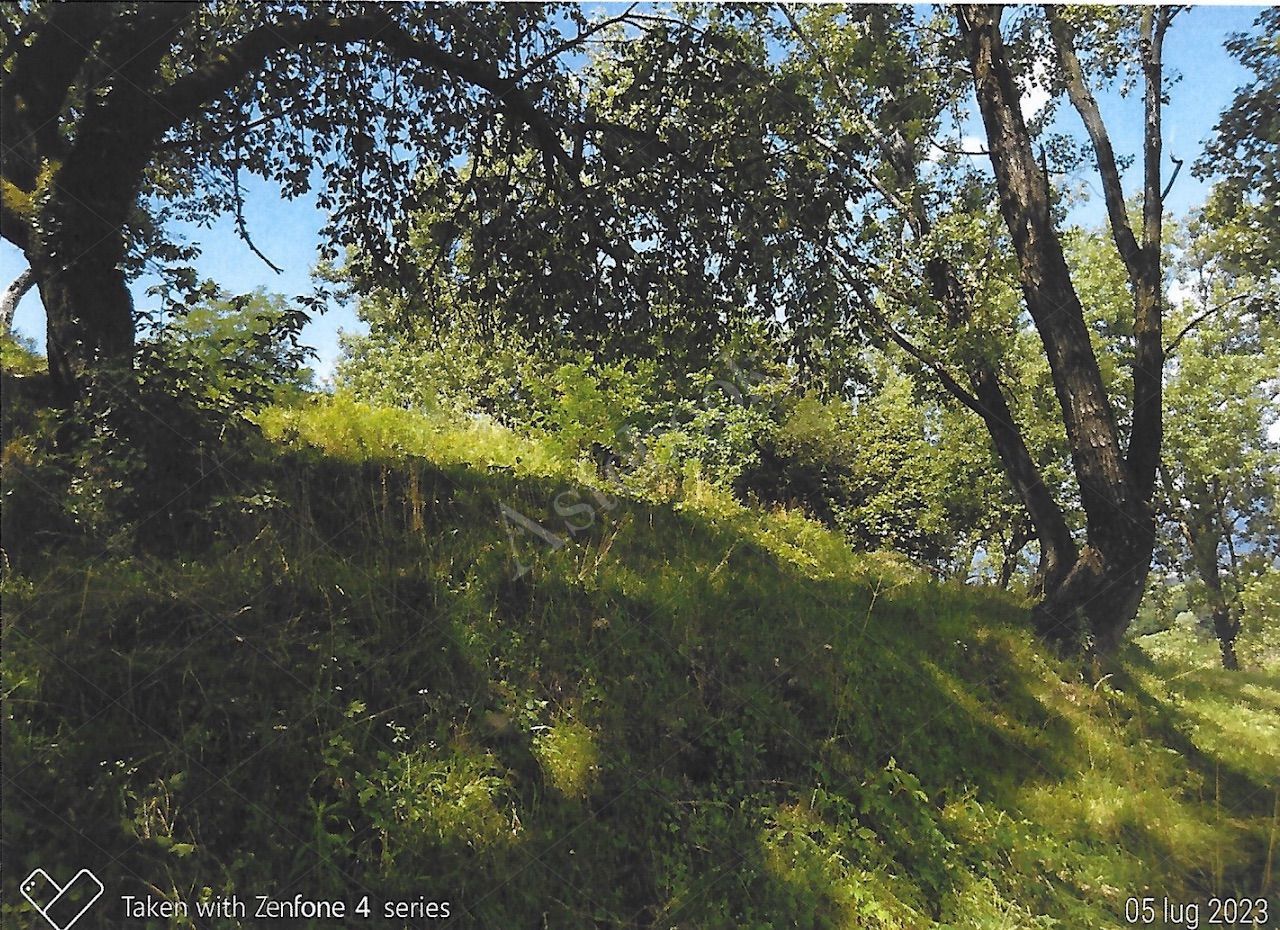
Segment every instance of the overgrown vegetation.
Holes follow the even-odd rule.
[[[231,892],[316,897],[447,900],[466,926],[895,927],[1120,927],[1128,895],[1262,894],[1272,883],[1280,684],[1273,673],[1202,671],[1131,648],[1103,674],[1049,657],[1027,631],[1026,606],[1015,598],[930,579],[897,557],[853,553],[841,537],[793,511],[746,508],[696,476],[641,499],[613,486],[585,459],[494,425],[463,425],[335,397],[263,411],[261,448],[226,478],[240,503],[207,524],[200,544],[106,550],[72,534],[36,539],[4,574],[7,875],[100,862],[112,891],[190,901]],[[32,454],[14,442],[6,449],[6,520]],[[55,816],[80,839],[70,846],[39,826]],[[609,504],[563,516],[556,501],[594,502],[593,489]],[[517,513],[564,541],[558,546],[503,514]],[[235,921],[171,921],[128,926],[236,926]],[[7,921],[25,913],[6,893]]]

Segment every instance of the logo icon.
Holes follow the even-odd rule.
[[[55,930],[70,930],[104,892],[104,886],[88,869],[81,869],[67,884],[59,886],[42,868],[35,868],[20,885],[21,893]]]

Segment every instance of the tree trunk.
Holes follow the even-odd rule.
[[[92,376],[130,365],[134,347],[133,307],[125,273],[126,227],[142,187],[147,162],[174,115],[158,103],[155,92],[160,66],[182,21],[196,9],[192,4],[145,4],[136,15],[121,16],[116,29],[103,28],[119,11],[107,4],[87,5],[63,15],[64,6],[56,4],[35,42],[49,46],[47,56],[20,56],[3,98],[6,123],[13,122],[16,142],[4,159],[6,190],[18,192],[4,201],[4,235],[22,248],[35,274],[47,315],[47,353],[55,401],[68,407],[83,397]],[[91,97],[82,107],[69,141],[61,117],[89,49],[97,63],[112,76],[110,93]],[[103,35],[100,46],[78,36],[78,31]]]
[[[50,375],[56,399],[63,407],[69,407],[83,395],[91,375],[128,366],[132,358],[134,345],[133,306],[123,270],[85,261],[54,274],[39,287],[47,316],[47,351]]]
[[[19,302],[35,283],[35,278],[32,269],[28,268],[18,275],[5,290],[0,298],[0,334],[8,338],[12,332],[13,322]]]
[[[67,407],[83,396],[92,374],[130,364],[135,340],[133,305],[124,269],[125,247],[123,228],[138,187],[131,165],[86,165],[84,159],[69,160],[59,175],[49,203],[42,212],[50,227],[28,253],[37,275],[47,320],[47,353],[55,400]],[[123,169],[124,180],[111,174],[110,168]]]
[[[1235,616],[1223,585],[1217,558],[1217,538],[1211,535],[1207,537],[1188,520],[1183,526],[1192,545],[1192,551],[1197,570],[1205,584],[1213,628],[1220,649],[1224,670],[1239,670],[1239,664],[1235,645],[1241,626],[1239,619]]]
[[[1020,107],[1020,91],[1005,55],[999,30],[1000,8],[968,4],[957,9],[957,19],[967,46],[978,103],[982,114],[999,193],[1000,208],[1014,243],[1025,303],[1040,336],[1050,367],[1086,515],[1086,543],[1067,570],[1057,577],[1045,576],[1044,597],[1037,611],[1040,630],[1054,640],[1069,641],[1088,631],[1096,651],[1109,652],[1118,646],[1141,601],[1154,547],[1155,529],[1147,481],[1135,482],[1122,448],[1116,420],[1054,222],[1048,179],[1037,160]],[[1158,430],[1140,441],[1159,443]]]
[[[1064,581],[1047,589],[1035,612],[1038,630],[1051,641],[1066,643],[1074,642],[1083,631],[1092,636],[1091,651],[1102,654],[1114,652],[1121,644],[1125,632],[1136,615],[1146,587],[1154,541],[1154,525],[1144,539],[1136,539],[1130,548],[1117,547],[1106,549],[1086,544]]]
[[[1216,495],[1216,486],[1212,489],[1204,483],[1196,482],[1187,489],[1189,499],[1181,525],[1195,571],[1204,583],[1214,631],[1222,656],[1223,668],[1238,671],[1239,665],[1235,644],[1241,625],[1239,618],[1235,615],[1223,583],[1218,553],[1221,539],[1219,514],[1220,508]]]
[[[1212,618],[1215,634],[1219,644],[1224,669],[1234,671],[1240,668],[1235,646],[1236,639],[1239,632],[1239,621],[1233,618],[1229,605],[1224,601],[1214,605],[1212,609]]]
[[[1127,457],[1129,470],[1139,494],[1148,500],[1153,494],[1163,434],[1163,380],[1164,358],[1163,335],[1162,224],[1164,195],[1161,176],[1163,79],[1162,48],[1166,29],[1175,11],[1171,8],[1148,7],[1142,12],[1140,49],[1145,85],[1143,216],[1140,255],[1131,271],[1134,294],[1133,421]]]
[[[997,586],[1003,590],[1008,590],[1018,563],[1018,555],[1034,537],[1033,529],[1026,520],[1020,520],[1011,530],[1009,539],[1003,547],[1001,564],[997,579]]]

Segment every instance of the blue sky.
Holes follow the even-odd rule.
[[[1207,185],[1191,176],[1190,168],[1222,110],[1249,75],[1222,47],[1230,32],[1249,31],[1260,7],[1198,6],[1180,14],[1166,38],[1165,69],[1181,73],[1183,79],[1175,85],[1165,115],[1165,154],[1187,160],[1166,204],[1171,213],[1180,214],[1202,201]],[[324,218],[311,197],[291,202],[282,199],[273,184],[247,178],[245,218],[256,245],[284,272],[276,275],[240,241],[231,218],[223,218],[210,228],[179,227],[178,231],[204,248],[195,265],[202,277],[212,278],[231,293],[244,293],[259,287],[291,296],[311,291],[310,273],[317,256],[318,234]],[[317,350],[316,368],[322,376],[329,372],[338,355],[338,332],[363,330],[352,307],[339,307],[311,321],[304,331],[304,341]],[[1118,153],[1140,152],[1142,118],[1140,95],[1122,99],[1113,94],[1099,98]],[[20,305],[14,326],[43,347],[44,316],[37,294],[33,290]],[[26,264],[20,252],[8,242],[0,242],[0,281],[5,283],[17,276]],[[1055,127],[1075,134],[1084,132],[1073,110],[1064,105],[1056,118]],[[1103,216],[1100,194],[1072,217],[1079,222],[1099,222]],[[135,302],[142,307],[153,302],[144,293],[151,280],[144,278],[134,284]],[[1166,178],[1173,166],[1166,161]]]

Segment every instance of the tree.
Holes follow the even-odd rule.
[[[518,175],[537,152],[475,158],[458,168],[458,185],[434,174],[421,179],[423,209],[416,214],[405,247],[420,273],[410,282],[388,281],[371,257],[357,254],[347,269],[360,291],[382,296],[397,309],[396,326],[412,330],[421,317],[466,318],[482,330],[513,330],[541,342],[568,342],[594,354],[659,352],[694,370],[708,366],[744,320],[759,321],[809,363],[805,324],[833,304],[833,294],[812,271],[823,259],[821,234],[830,213],[856,192],[856,184],[816,141],[804,136],[813,104],[802,92],[776,87],[769,63],[769,23],[745,7],[701,12],[685,9],[669,16],[645,16],[642,32],[605,32],[601,50],[582,70],[584,121],[572,145],[582,156],[582,183],[569,190],[547,185],[545,176]],[[783,321],[768,311],[781,301],[814,309]]]
[[[1230,346],[1239,336],[1216,328],[1202,332],[1184,355],[1169,388],[1169,430],[1167,454],[1162,469],[1162,514],[1176,531],[1167,543],[1184,575],[1197,579],[1222,655],[1224,669],[1239,669],[1236,641],[1242,630],[1241,592],[1254,574],[1263,570],[1277,554],[1276,473],[1280,472],[1280,450],[1267,440],[1268,411],[1276,399],[1260,366],[1276,363],[1276,354]]]
[[[1255,270],[1265,268],[1273,275],[1280,274],[1280,112],[1274,103],[1280,96],[1280,45],[1275,38],[1280,34],[1280,7],[1260,12],[1253,32],[1232,36],[1226,47],[1254,74],[1253,80],[1238,89],[1231,106],[1223,113],[1205,153],[1195,166],[1200,176],[1221,175],[1226,179],[1215,190],[1219,208],[1238,218],[1239,240],[1226,246],[1224,253],[1238,263],[1252,264]]]
[[[1164,547],[1183,576],[1196,582],[1194,592],[1206,606],[1225,669],[1238,669],[1237,641],[1243,631],[1246,589],[1280,559],[1280,534],[1277,507],[1280,496],[1280,447],[1269,435],[1277,420],[1275,409],[1279,388],[1274,373],[1280,369],[1280,332],[1269,311],[1280,296],[1280,280],[1255,274],[1259,266],[1240,260],[1225,243],[1247,241],[1250,224],[1236,212],[1227,217],[1217,209],[1221,190],[1214,190],[1205,208],[1191,221],[1178,265],[1179,280],[1189,295],[1172,318],[1182,326],[1167,350],[1170,358],[1167,392],[1168,435],[1161,468],[1160,515],[1165,528]]]
[[[973,266],[991,261],[990,227],[980,215],[984,184],[957,166],[955,146],[933,171],[945,119],[958,120],[953,111],[964,92],[940,21],[918,21],[911,10],[897,9],[813,13],[802,22],[788,15],[800,48],[793,68],[813,76],[816,93],[825,98],[836,148],[881,198],[881,203],[842,215],[846,233],[833,258],[852,292],[853,312],[871,323],[870,329],[900,347],[966,407],[981,417],[1006,473],[1026,509],[1040,543],[1039,589],[1051,590],[1068,567],[1073,547],[1070,526],[1051,494],[1001,386],[999,354],[991,352],[991,316],[986,303],[1000,296],[975,283],[984,276],[972,273]],[[918,330],[916,338],[903,331],[904,325]]]
[[[1151,502],[1161,434],[1161,235],[1162,203],[1160,111],[1165,91],[1159,52],[1172,12],[1149,12],[1133,23],[1123,14],[1092,23],[1073,12],[1023,10],[1013,14],[1009,41],[1002,33],[999,7],[954,7],[952,23],[916,11],[844,9],[789,16],[796,45],[792,67],[812,75],[829,117],[822,127],[868,180],[880,203],[847,212],[838,256],[856,300],[854,309],[981,419],[1035,532],[1039,553],[1039,625],[1048,636],[1065,641],[1086,633],[1099,653],[1116,648],[1140,601],[1155,539]],[[1115,337],[1127,341],[1132,394],[1124,423],[1112,399],[1069,265],[1048,161],[1069,165],[1079,158],[1070,141],[1046,136],[1043,121],[1022,112],[1023,91],[1036,84],[1066,94],[1085,124],[1090,152],[1099,169],[1114,241],[1125,268],[1131,299],[1130,325]],[[1142,206],[1137,231],[1128,217],[1116,158],[1091,89],[1092,82],[1114,76],[1117,56],[1136,52],[1146,93]],[[1047,478],[1044,450],[1032,443],[1010,368],[1028,322],[1048,367],[1060,431],[1070,453],[1073,482],[1066,492]],[[964,139],[965,108],[974,99],[985,129],[985,150]],[[1027,324],[1001,293],[1006,271],[1017,285]],[[992,226],[987,206],[994,186],[1002,231]],[[967,164],[970,155],[990,158],[990,176]]]
[[[201,300],[155,328],[154,339],[171,356],[186,355],[192,368],[203,370],[203,390],[208,397],[229,396],[228,408],[252,409],[269,401],[280,388],[303,389],[312,377],[304,365],[313,352],[300,344],[297,338],[307,316],[279,294],[271,294],[260,288],[248,294],[231,297],[211,287]]]
[[[1187,318],[1168,348],[1179,355],[1171,388],[1171,444],[1163,472],[1166,518],[1180,531],[1169,546],[1187,574],[1199,577],[1226,668],[1238,667],[1237,640],[1243,634],[1261,632],[1245,627],[1246,616],[1256,624],[1266,614],[1267,590],[1275,590],[1278,452],[1267,431],[1274,425],[1276,350],[1276,307],[1280,305],[1280,116],[1274,104],[1280,91],[1280,9],[1260,12],[1252,33],[1234,35],[1226,46],[1254,75],[1219,119],[1215,135],[1195,169],[1200,176],[1221,175],[1193,226],[1185,272],[1194,293]],[[1216,441],[1229,431],[1232,441]]]
[[[1167,192],[1160,118],[1167,87],[1162,64],[1163,39],[1175,15],[1170,7],[1089,18],[1069,9],[1013,13],[1012,38],[1005,40],[998,7],[964,6],[935,15],[908,8],[827,7],[800,15],[788,10],[715,13],[608,48],[589,72],[588,125],[614,129],[582,152],[592,202],[601,206],[609,236],[595,236],[557,202],[526,189],[524,197],[547,205],[535,226],[496,246],[487,229],[509,227],[510,210],[499,201],[463,237],[450,232],[450,201],[436,197],[429,225],[441,259],[428,266],[514,270],[504,283],[487,277],[482,306],[519,303],[554,308],[558,326],[597,333],[652,333],[677,320],[690,344],[744,316],[767,322],[788,341],[793,361],[853,335],[896,346],[980,419],[1036,534],[1040,625],[1047,635],[1064,641],[1087,635],[1099,653],[1115,649],[1136,611],[1151,563],[1156,530],[1152,505],[1163,427],[1164,310],[1163,203]],[[1096,164],[1130,306],[1124,321],[1106,335],[1127,372],[1127,391],[1115,397],[1070,265],[1051,168],[1078,161],[1080,148]],[[1138,218],[1129,216],[1117,156],[1094,95],[1096,84],[1114,79],[1125,61],[1136,62],[1145,110]],[[1029,431],[1010,373],[1012,352],[1029,332],[1046,363],[1056,425],[1070,458],[1070,482],[1053,481],[1053,458]],[[1049,135],[1021,111],[1023,90],[1037,81],[1070,100],[1086,129],[1083,147]],[[968,167],[961,111],[972,98],[983,121],[990,174]],[[551,300],[540,269],[557,263],[590,281]],[[510,169],[498,163],[472,167],[473,184]],[[828,393],[839,394],[842,374],[827,363]],[[1006,300],[1010,280],[1020,299]]]
[[[1057,571],[1047,579],[1040,611],[1050,629],[1074,626],[1083,618],[1102,651],[1114,649],[1138,609],[1155,544],[1151,505],[1162,434],[1162,373],[1163,367],[1161,254],[1163,202],[1161,112],[1165,91],[1161,55],[1165,33],[1173,16],[1172,8],[1148,9],[1141,14],[1138,45],[1145,88],[1144,159],[1141,232],[1136,236],[1128,220],[1116,157],[1076,49],[1076,27],[1068,13],[1050,9],[1046,14],[1064,86],[1088,133],[1102,183],[1113,236],[1129,276],[1133,296],[1132,413],[1127,437],[1123,436],[1110,401],[1055,222],[1051,181],[1037,154],[1020,105],[1021,95],[1000,29],[1000,7],[970,5],[957,8],[956,19],[965,44],[1000,197],[1000,207],[1018,259],[1021,290],[1047,356],[1069,441],[1087,525],[1083,547],[1064,537],[1053,543],[1064,550]]]
[[[425,163],[448,177],[460,153],[530,147],[542,155],[525,170],[555,172],[571,163],[558,129],[580,118],[559,62],[597,31],[574,6],[324,3],[26,3],[7,6],[0,18],[4,80],[0,100],[6,140],[0,165],[0,233],[28,257],[47,313],[49,372],[63,404],[79,398],[95,372],[131,361],[136,326],[126,276],[145,260],[172,264],[187,253],[162,235],[170,216],[204,221],[220,211],[234,214],[247,241],[241,210],[241,176],[246,170],[279,181],[285,196],[296,196],[323,178],[320,204],[331,211],[329,231],[336,243],[361,243],[392,272],[399,218],[414,198],[414,178]]]

